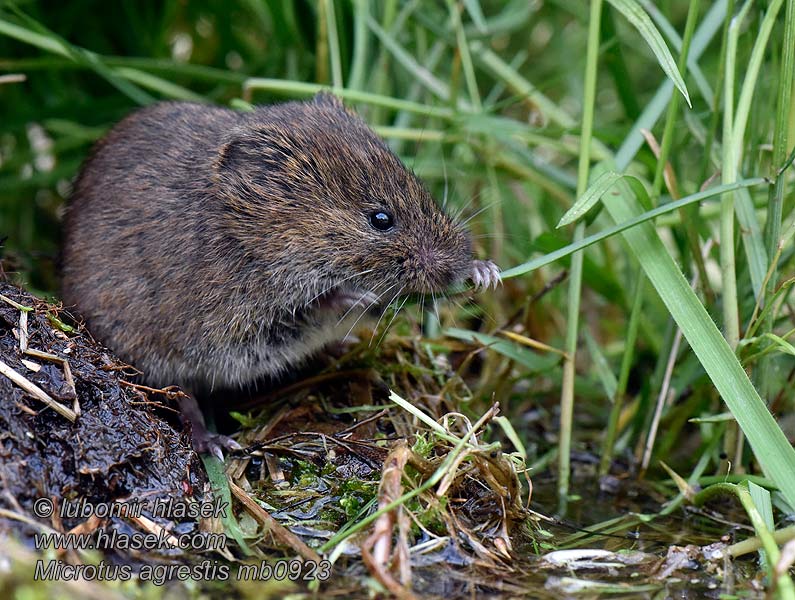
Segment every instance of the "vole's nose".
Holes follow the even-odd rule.
[[[433,247],[427,241],[420,245],[417,257],[418,264],[423,272],[434,272],[438,259],[438,255],[435,248]]]
[[[430,239],[421,244],[417,256],[417,264],[427,287],[436,291],[440,291],[454,283],[458,280],[456,266],[456,262],[447,250],[438,243],[434,244]]]

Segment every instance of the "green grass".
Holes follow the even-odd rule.
[[[561,512],[570,496],[571,451],[594,452],[604,474],[624,463],[639,468],[644,451],[650,459],[642,475],[655,482],[671,482],[661,461],[689,482],[711,475],[764,475],[778,522],[795,508],[795,452],[780,425],[795,418],[792,291],[794,206],[791,162],[795,133],[792,85],[795,60],[795,0],[762,2],[597,0],[552,2],[307,0],[301,2],[242,0],[238,2],[165,2],[157,7],[122,1],[116,10],[86,2],[52,5],[29,1],[0,8],[0,74],[24,74],[26,81],[0,84],[0,236],[6,236],[6,262],[33,291],[57,293],[55,272],[60,214],[71,180],[94,140],[134,107],[160,99],[188,99],[236,106],[306,97],[328,87],[364,116],[452,211],[480,212],[471,223],[478,256],[493,258],[506,272],[502,290],[480,296],[476,318],[453,303],[441,311],[439,329],[427,317],[425,331],[483,343],[469,414],[482,415],[494,396],[532,463],[548,464],[555,473]],[[772,534],[753,509],[763,497],[739,483],[731,491],[747,510],[769,557],[775,556]],[[555,424],[558,463],[548,461],[553,447],[535,440],[525,416],[537,408]],[[557,348],[565,357],[521,344],[527,337]],[[779,578],[779,592],[792,597],[792,583]],[[732,415],[716,424],[712,415]]]

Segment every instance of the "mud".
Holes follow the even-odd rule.
[[[198,456],[194,453],[174,411],[153,401],[125,381],[131,371],[78,327],[71,331],[59,309],[9,284],[0,282],[0,295],[31,310],[25,312],[0,297],[0,361],[67,408],[80,410],[74,423],[36,399],[6,376],[0,374],[0,504],[5,511],[0,519],[0,529],[16,531],[16,537],[30,541],[34,532],[43,530],[34,523],[65,532],[86,521],[85,516],[58,518],[58,507],[65,502],[74,505],[81,502],[94,506],[133,499],[202,501],[206,495],[206,475]],[[34,503],[43,498],[53,501],[56,514],[48,519],[35,516]],[[116,516],[100,523],[108,530],[129,531],[130,523]],[[45,359],[40,351],[54,356]],[[68,360],[68,368],[59,359]]]

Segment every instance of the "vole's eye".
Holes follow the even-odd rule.
[[[376,211],[370,214],[370,224],[376,229],[380,231],[387,231],[393,228],[394,224],[394,218],[390,213],[383,211]]]

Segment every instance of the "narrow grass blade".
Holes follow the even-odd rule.
[[[331,2],[324,3],[328,34],[328,49],[330,60],[332,79],[335,88],[340,88],[344,85],[342,73],[339,38],[337,28],[337,22],[335,12],[335,4],[332,0]]]
[[[759,396],[733,352],[666,249],[653,227],[648,222],[622,233],[629,245],[710,378],[747,437],[764,473],[778,485],[788,503],[795,503],[795,451]],[[620,194],[604,205],[615,221],[622,222],[639,216],[638,200],[629,184],[623,180],[616,184]]]
[[[556,355],[550,356],[540,356],[525,347],[511,341],[472,331],[455,328],[449,328],[443,331],[444,335],[469,342],[477,342],[515,361],[533,372],[541,372],[546,371],[555,366],[560,360],[560,356]]]
[[[416,59],[404,48],[400,45],[390,33],[386,31],[372,18],[368,18],[367,24],[398,63],[435,95],[445,101],[450,99],[450,89],[448,85],[439,79],[427,69],[418,63]],[[471,110],[471,106],[463,101],[458,100],[459,108],[466,110]]]
[[[674,50],[681,53],[683,41],[679,34],[665,17],[660,9],[650,0],[640,0],[642,6],[648,13],[652,19],[657,25],[663,34],[669,41]],[[711,106],[714,101],[714,93],[703,72],[697,62],[688,57],[686,64],[687,70],[694,81],[702,96],[707,105]]]
[[[617,181],[623,176],[610,170],[600,175],[597,179],[563,216],[557,226],[557,229],[577,221],[588,212]]]
[[[523,275],[551,263],[566,257],[584,248],[660,216],[677,210],[683,207],[709,198],[718,197],[724,193],[746,187],[751,187],[767,183],[765,178],[753,178],[739,181],[733,184],[723,185],[685,197],[680,200],[666,204],[631,218],[626,221],[589,236],[581,240],[549,253],[506,270],[501,273],[501,278],[506,279]],[[632,177],[626,175],[621,178]]]
[[[506,416],[497,416],[492,420],[501,427],[506,436],[514,446],[524,461],[527,457],[527,452],[521,438],[516,431],[511,422]]]
[[[480,6],[479,0],[463,0],[463,3],[470,17],[480,33],[487,33],[488,29],[484,15]]]
[[[437,107],[393,97],[350,89],[340,89],[333,92],[344,99],[354,102],[361,102],[400,111],[405,111],[430,117],[437,117],[447,119],[453,119],[453,111],[445,107]],[[320,84],[300,82],[280,79],[260,78],[248,78],[244,84],[244,95],[248,98],[253,90],[264,90],[272,93],[283,94],[290,96],[307,97],[330,88]]]
[[[659,118],[665,110],[673,90],[673,84],[669,79],[662,83],[653,97],[648,103],[628,134],[615,155],[615,164],[619,172],[626,169],[644,143],[644,139],[641,130],[646,129],[651,130]],[[701,22],[694,35],[691,50],[689,54],[689,60],[697,61],[701,56],[722,26],[727,10],[728,0],[719,0],[714,3]]]
[[[120,67],[115,69],[118,75],[140,86],[157,92],[167,98],[203,103],[207,102],[206,98],[184,87],[162,78],[140,70],[126,67]]]
[[[367,26],[366,20],[370,12],[370,4],[369,0],[354,0],[355,13],[354,14],[354,29],[353,52],[352,64],[348,81],[348,86],[353,89],[360,89],[364,87],[365,71],[366,63],[371,59],[368,55],[369,41],[370,36]]]
[[[615,396],[618,383],[616,378],[604,353],[588,328],[583,328],[582,333],[584,338],[595,370],[607,398],[613,400]]]
[[[232,506],[232,497],[227,477],[224,471],[224,464],[212,455],[207,454],[200,456],[204,464],[208,478],[213,489],[214,494],[227,506]],[[225,530],[236,542],[246,556],[251,556],[253,553],[245,541],[242,529],[232,511],[225,512],[222,521]]]
[[[67,58],[83,67],[94,71],[135,102],[141,105],[145,105],[154,102],[154,98],[126,79],[117,74],[115,70],[107,66],[97,54],[73,45],[51,32],[40,33],[5,20],[0,19],[0,34],[5,35],[47,51]]]
[[[535,104],[543,115],[551,121],[566,129],[574,128],[576,124],[573,118],[565,111],[560,108],[548,97],[510,65],[501,58],[486,45],[478,40],[470,41],[470,49],[472,54],[481,65],[496,78],[505,82],[508,88]]]
[[[753,202],[747,190],[738,190],[735,194],[735,214],[740,227],[740,232],[748,263],[752,285],[755,297],[759,299],[768,267],[768,258],[763,238],[762,229],[756,214]]]
[[[659,32],[648,15],[635,0],[607,0],[611,5],[625,16],[638,31],[650,47],[662,69],[682,94],[690,107],[692,105],[685,83],[672,56]]]

